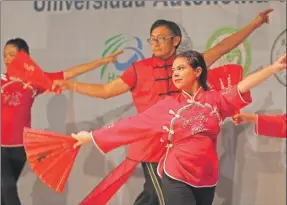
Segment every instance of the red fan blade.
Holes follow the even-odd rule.
[[[45,74],[42,70],[30,57],[30,56],[23,51],[20,51],[8,66],[7,71],[9,76],[19,78],[25,82],[30,83],[31,83],[31,85],[37,86],[43,89],[44,90],[51,90],[52,86],[52,82]]]
[[[208,71],[208,78],[207,80],[211,91],[212,90],[221,90],[225,88],[233,86],[237,84],[242,80],[243,74],[243,70],[242,66],[234,64],[230,64],[222,66],[221,66]]]
[[[76,157],[80,148],[74,149],[73,146],[77,141],[70,136],[67,136],[50,132],[38,130],[28,128],[24,128],[24,145],[27,156],[28,161],[32,169],[40,179],[44,183],[48,185],[51,188],[60,193],[64,190],[67,180],[69,176],[74,163]]]
[[[50,145],[49,147],[45,146],[38,147],[32,146],[27,146],[25,147],[27,151],[28,149],[30,150],[28,154],[27,152],[27,158],[28,156],[31,160],[33,159],[37,160],[40,157],[44,157],[48,155],[49,155],[50,158],[55,156],[58,157],[62,152],[62,148],[61,146],[57,146],[53,147]]]
[[[71,169],[72,168],[71,163],[61,163],[65,160],[71,158],[70,153],[65,153],[61,155],[50,159],[53,159],[53,163],[49,164],[49,166],[47,167],[41,166],[42,170],[45,168],[45,171],[40,175],[39,176],[50,188],[54,189],[58,192],[62,192],[66,183],[68,177]],[[38,170],[39,170],[40,166],[37,166]],[[54,176],[61,176],[60,178]],[[56,169],[54,168],[57,167]]]
[[[70,174],[71,170],[73,166],[73,163],[70,163],[67,166],[66,164],[66,169],[61,180],[62,181],[59,181],[58,189],[60,190],[64,190],[66,184],[66,180],[67,181]],[[78,153],[77,151],[77,153],[73,153],[72,158],[74,163],[74,161]]]
[[[236,85],[242,80],[243,76],[243,68],[241,65],[233,64],[229,64],[227,65],[221,66],[208,71],[208,78],[207,80],[211,91],[212,90],[217,90],[217,91]],[[237,113],[241,112],[239,110],[235,112]]]

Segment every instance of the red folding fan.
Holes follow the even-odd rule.
[[[74,149],[73,146],[77,141],[72,137],[45,131],[32,129],[30,128],[24,128],[24,145],[28,161],[32,169],[40,179],[44,183],[57,192],[61,193],[64,189],[69,176],[76,157],[79,151],[79,148]]]
[[[217,91],[236,85],[242,80],[243,76],[243,68],[241,65],[233,64],[229,64],[221,66],[208,71],[208,77],[207,79],[210,90],[219,90]],[[241,112],[239,110],[235,112],[237,113]]]
[[[44,90],[51,90],[52,86],[52,82],[45,74],[42,70],[31,58],[28,54],[23,51],[20,51],[8,66],[7,73],[8,71],[9,76],[19,78],[25,82],[38,87],[42,88]]]
[[[233,86],[237,84],[242,80],[243,74],[243,69],[241,65],[231,64],[227,64],[229,65],[220,66],[208,71],[208,79],[207,79],[210,90],[220,90]]]

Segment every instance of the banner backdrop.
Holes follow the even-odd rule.
[[[1,47],[9,38],[20,37],[26,39],[31,48],[31,56],[47,71],[52,72],[97,59],[119,49],[124,49],[125,53],[120,56],[117,63],[101,67],[76,79],[79,81],[93,83],[106,83],[120,75],[134,60],[140,60],[151,55],[151,49],[146,40],[149,36],[149,30],[153,22],[158,19],[172,20],[180,24],[184,37],[180,50],[191,49],[202,51],[210,48],[224,38],[251,22],[259,12],[267,8],[276,9],[271,15],[271,22],[254,32],[247,40],[231,53],[219,60],[216,64],[239,63],[243,65],[246,74],[271,63],[286,50],[286,2],[281,1],[121,1],[1,1]],[[220,179],[216,191],[215,205],[284,205],[286,198],[286,140],[268,138],[254,135],[252,125],[235,127],[227,120],[219,137],[218,146],[220,161]],[[100,128],[106,124],[136,114],[129,93],[105,100],[88,97],[82,95],[66,92],[58,96],[38,96],[33,107],[32,127],[63,133],[69,133]],[[66,190],[62,195],[58,195],[41,183],[27,165],[19,181],[19,192],[24,205],[76,205],[88,194],[107,173],[119,164],[125,156],[125,147],[104,156],[91,144],[82,148],[72,171]],[[257,88],[252,90],[254,102],[243,111],[274,114],[286,112],[286,72],[273,76]],[[130,180],[110,202],[111,205],[130,205],[143,188],[143,176],[140,166]],[[2,73],[6,71],[3,65]]]

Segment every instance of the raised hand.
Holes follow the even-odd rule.
[[[242,113],[244,112],[240,113],[239,113],[233,116],[232,119],[233,123],[236,125],[250,123],[256,123],[256,114]]]
[[[82,131],[76,134],[72,133],[74,134],[71,134],[72,137],[77,140],[77,144],[76,142],[73,147],[76,148],[82,145],[91,141],[92,141],[92,134],[90,132],[84,131]]]
[[[274,67],[274,68],[276,72],[279,72],[283,70],[286,70],[286,64],[287,62],[286,53],[282,56],[271,65]]]
[[[121,50],[116,52],[115,52],[105,57],[104,56],[104,60],[105,60],[107,64],[110,63],[112,63],[116,61],[118,56],[123,53],[123,50]]]
[[[59,90],[63,91],[64,90],[73,88],[73,86],[77,85],[75,84],[77,83],[71,80],[55,80],[53,81],[52,90]]]
[[[256,17],[253,22],[254,22],[254,23],[257,28],[261,26],[266,23],[267,24],[269,24],[270,18],[269,20],[269,15],[272,11],[273,13],[273,9],[267,9],[259,13]]]

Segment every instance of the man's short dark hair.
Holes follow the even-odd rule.
[[[173,21],[169,21],[161,19],[156,21],[155,21],[151,27],[150,32],[150,36],[152,32],[155,28],[156,28],[160,26],[164,26],[168,28],[171,31],[172,35],[177,36],[181,37],[180,38],[180,41],[176,48],[177,49],[181,42],[182,36],[181,30],[179,26],[174,22]]]

